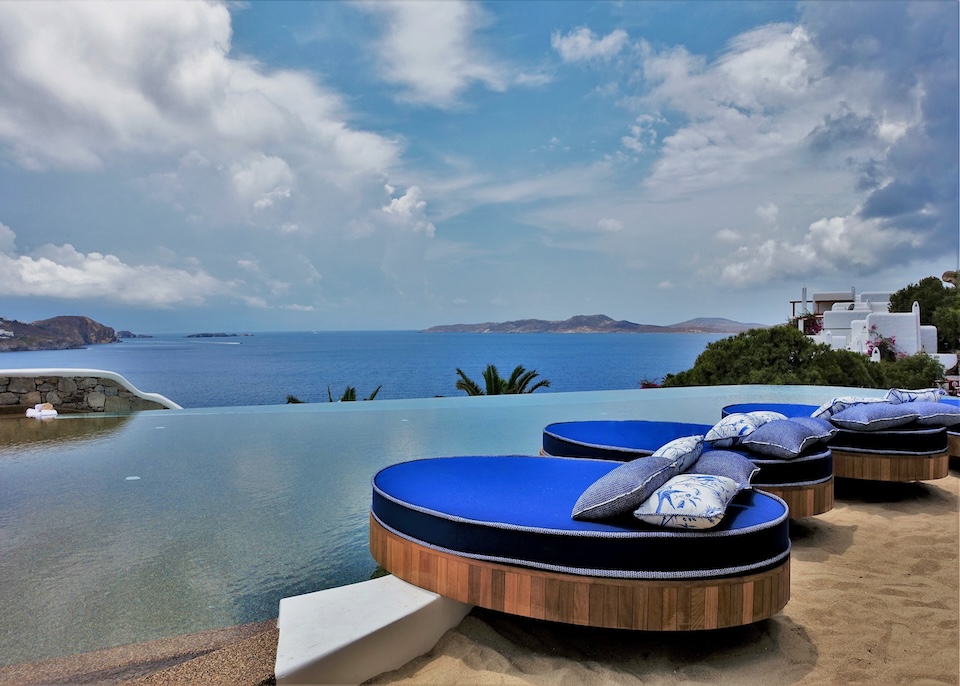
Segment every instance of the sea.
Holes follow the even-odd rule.
[[[483,370],[492,363],[505,379],[518,364],[539,374],[534,381],[549,380],[550,386],[536,393],[636,389],[645,381],[658,382],[666,375],[691,368],[708,344],[729,334],[521,334],[429,333],[414,331],[353,331],[345,332],[266,332],[224,337],[195,337],[174,333],[91,346],[78,350],[10,352],[0,354],[0,369],[25,368],[78,368],[116,371],[140,391],[158,393],[186,408],[270,405],[287,403],[289,395],[307,404],[339,399],[348,386],[355,388],[358,401],[367,398],[379,387],[375,400],[424,398],[465,395],[455,387],[458,368],[483,388]]]

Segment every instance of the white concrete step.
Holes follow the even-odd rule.
[[[379,674],[396,669],[433,648],[444,632],[457,625],[472,607],[411,585],[393,576],[386,576],[372,580],[280,600],[278,623],[279,635],[275,671],[277,684],[358,684]]]

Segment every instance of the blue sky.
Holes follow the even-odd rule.
[[[389,329],[601,313],[639,323],[671,324],[702,315],[773,324],[785,321],[805,285],[810,291],[891,290],[958,267],[958,3],[950,2],[458,2],[48,2],[0,1],[0,316],[27,321],[63,314],[84,314],[115,328],[142,332]]]

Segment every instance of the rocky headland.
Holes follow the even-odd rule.
[[[426,333],[677,333],[737,333],[757,328],[767,328],[768,325],[756,323],[743,323],[721,318],[698,318],[675,324],[665,326],[636,323],[624,320],[615,320],[605,315],[578,315],[562,321],[551,321],[536,319],[528,319],[496,323],[489,322],[477,324],[459,324],[435,326],[422,331]]]
[[[87,345],[120,342],[115,330],[84,316],[58,316],[53,318],[27,323],[0,318],[0,352],[77,349]]]

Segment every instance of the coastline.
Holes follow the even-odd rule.
[[[395,671],[371,679],[367,684],[587,684],[732,684],[764,686],[772,682],[796,684],[960,684],[960,591],[958,587],[960,532],[960,460],[953,458],[948,478],[920,483],[838,482],[837,504],[829,513],[792,523],[792,598],[781,615],[757,624],[714,632],[664,633],[612,631],[541,622],[475,609],[458,627],[446,633],[434,649]],[[273,683],[277,631],[274,620],[40,662],[0,667],[0,684],[79,683],[119,683],[157,686],[192,683],[257,685]]]

